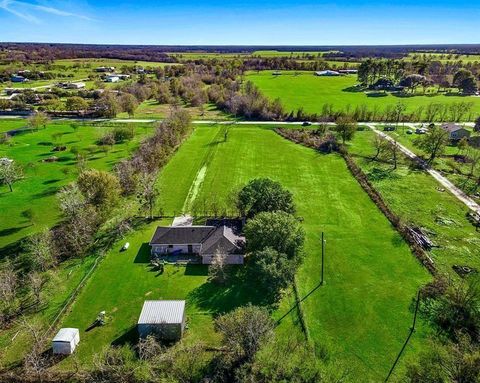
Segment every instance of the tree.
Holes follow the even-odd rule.
[[[449,140],[448,132],[440,127],[434,126],[429,129],[428,132],[414,141],[414,144],[419,148],[426,152],[430,156],[427,161],[430,165],[435,159],[435,158],[443,153],[447,144],[448,144]]]
[[[463,91],[465,93],[469,93],[474,87],[473,94],[476,90],[476,83],[475,78],[471,71],[462,68],[456,72],[453,78],[453,85],[457,87],[459,91]]]
[[[403,78],[400,82],[399,85],[407,88],[410,89],[412,93],[414,93],[417,87],[420,86],[426,82],[427,80],[425,76],[418,74],[412,74]]]
[[[388,140],[378,134],[374,134],[372,142],[372,145],[375,149],[375,153],[373,157],[372,156],[372,161],[374,161],[382,157],[383,155],[386,151],[388,147]]]
[[[115,95],[111,92],[106,91],[102,95],[96,102],[96,108],[99,114],[104,117],[109,118],[115,118],[120,111],[120,106],[117,99]]]
[[[480,115],[475,121],[475,123],[474,128],[473,128],[475,132],[480,132]]]
[[[470,170],[469,175],[473,177],[475,170],[480,163],[480,150],[476,148],[472,147],[470,147],[467,152],[467,157],[470,161]]]
[[[90,203],[102,212],[108,212],[117,204],[120,192],[120,185],[118,179],[113,175],[107,172],[93,169],[83,171],[79,176],[77,182],[78,188],[86,199],[88,203]]]
[[[247,247],[248,252],[254,252],[263,250],[268,247],[273,249],[280,253],[286,254],[289,259],[297,258],[303,245],[305,234],[300,224],[295,217],[282,211],[276,212],[263,212],[258,214],[252,219],[248,221],[244,229]]]
[[[449,342],[444,344],[436,343],[427,348],[427,351],[421,353],[416,363],[407,367],[407,381],[413,383],[441,383],[456,382],[461,383],[478,382],[480,377],[480,351],[477,345],[473,344],[468,337],[462,336],[458,343]]]
[[[82,111],[88,109],[88,103],[84,98],[76,96],[71,97],[67,98],[66,103],[66,109],[70,111]]]
[[[238,194],[237,207],[242,214],[244,214],[248,217],[252,217],[261,212],[270,211],[284,211],[293,214],[295,210],[292,193],[282,187],[280,183],[267,178],[258,178],[250,181],[247,185],[242,188]]]
[[[458,143],[457,142],[457,146],[459,153],[460,153],[466,150],[467,149],[469,145],[468,140],[466,137],[462,137]]]
[[[402,118],[403,115],[406,110],[406,105],[400,102],[399,101],[396,105],[395,103],[395,119],[396,125],[397,127],[399,123]]]
[[[75,216],[86,205],[86,200],[76,183],[71,183],[60,190],[57,194],[57,198],[62,212],[67,218],[71,218]]]
[[[44,272],[50,268],[56,263],[56,259],[53,240],[51,233],[48,229],[44,229],[44,230],[29,237],[24,246],[24,252],[22,255],[22,263],[27,270],[38,271]]]
[[[222,334],[222,343],[235,360],[240,361],[251,361],[264,342],[272,335],[274,327],[274,323],[266,309],[250,305],[241,307],[219,317],[215,321],[215,329]]]
[[[46,125],[49,123],[50,119],[47,114],[46,114],[42,112],[36,112],[28,118],[28,124],[29,128],[36,130],[37,130],[41,127],[46,128]]]
[[[124,93],[120,98],[120,104],[123,111],[128,113],[129,117],[133,117],[138,106],[138,102],[137,98],[133,95],[128,93]]]
[[[147,211],[150,219],[153,219],[153,210],[157,201],[159,193],[157,189],[155,184],[156,178],[156,174],[147,173],[143,173],[138,183],[138,187],[137,198],[139,202],[140,206],[143,211]]]
[[[0,266],[0,325],[10,321],[15,315],[18,309],[19,303],[17,297],[17,290],[19,287],[19,279],[12,265],[8,260]]]
[[[0,163],[0,185],[8,185],[10,192],[13,192],[13,186],[12,188],[13,183],[22,178],[22,173],[20,167],[16,165],[14,161],[8,160],[2,160]]]
[[[348,116],[341,116],[335,121],[335,125],[334,129],[339,137],[341,137],[343,145],[347,141],[352,140],[357,129],[357,125],[356,121],[352,118]]]
[[[28,282],[31,290],[35,298],[36,304],[40,304],[41,302],[41,295],[42,289],[46,282],[45,278],[40,273],[36,272],[30,272],[28,275]]]
[[[249,273],[251,281],[262,289],[262,292],[270,303],[279,299],[282,291],[294,282],[293,281],[296,269],[296,265],[294,261],[290,260],[286,254],[281,253],[270,247],[266,247],[265,249],[257,251],[251,254],[251,264],[249,264]]]
[[[214,254],[212,262],[208,269],[209,279],[213,282],[220,285],[224,285],[227,281],[230,267],[226,262],[226,258],[221,252],[221,251],[217,249]]]

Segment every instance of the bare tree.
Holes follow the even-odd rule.
[[[208,270],[209,278],[211,281],[220,285],[223,285],[227,282],[228,278],[229,265],[226,262],[225,256],[220,249],[217,249],[213,256],[212,264],[210,265]]]
[[[13,183],[22,178],[22,172],[19,166],[16,165],[14,161],[8,160],[2,160],[0,163],[0,185],[3,184],[8,186],[11,193],[13,190],[13,186],[12,188]]]
[[[40,273],[36,272],[32,272],[27,275],[29,276],[28,277],[29,285],[33,294],[35,298],[36,304],[40,304],[41,302],[41,295],[42,289],[46,282],[46,279]]]
[[[378,134],[375,134],[373,138],[373,142],[372,143],[375,149],[375,153],[373,157],[372,156],[372,161],[375,161],[380,158],[385,152],[388,148],[388,141],[384,138]]]
[[[157,201],[159,194],[155,184],[156,178],[156,174],[147,173],[143,173],[138,184],[138,189],[137,198],[139,202],[141,209],[148,212],[150,219],[153,219],[153,210]]]

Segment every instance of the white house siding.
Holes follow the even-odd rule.
[[[152,246],[152,254],[166,254],[174,252],[179,251],[182,253],[189,253],[188,249],[188,245],[172,245],[172,247],[169,247],[169,245],[156,245]],[[199,253],[201,249],[201,245],[199,244],[192,244],[192,252],[197,254]]]
[[[225,255],[226,261],[227,264],[236,265],[242,265],[244,262],[244,256],[240,254],[228,254],[230,255]],[[202,264],[206,264],[208,265],[212,264],[214,256],[213,254],[211,255],[202,255]]]

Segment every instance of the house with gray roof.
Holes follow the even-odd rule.
[[[245,239],[240,233],[238,227],[232,224],[219,220],[215,222],[209,222],[205,225],[179,226],[168,226],[164,227],[158,226],[150,242],[152,256],[157,257],[174,254],[184,254],[197,255],[203,264],[211,264],[215,254],[219,254],[225,257],[226,263],[231,264],[243,264],[244,258],[243,251]]]
[[[467,140],[470,136],[471,132],[460,125],[453,123],[446,123],[441,126],[442,129],[449,133],[449,139],[453,141],[457,141],[465,137]]]

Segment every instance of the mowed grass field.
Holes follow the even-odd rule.
[[[254,177],[271,177],[292,191],[307,234],[304,263],[297,276],[308,328],[319,353],[344,363],[358,376],[364,376],[366,382],[384,379],[407,335],[412,318],[411,305],[419,287],[431,278],[412,256],[407,246],[349,173],[342,158],[336,155],[321,155],[312,150],[289,142],[267,127],[229,127],[227,142],[224,138],[225,126],[199,126],[162,171],[159,180],[160,195],[159,208],[168,213],[201,209],[204,203],[213,200],[228,210],[231,193]],[[186,299],[189,328],[186,337],[216,343],[216,336],[212,331],[212,316],[242,304],[255,301],[261,291],[249,292],[249,286],[232,285],[223,290],[206,282],[206,272],[202,267],[184,268],[168,267],[164,275],[155,275],[143,261],[149,252],[146,244],[150,240],[156,222],[124,239],[132,244],[127,252],[119,253],[120,242],[104,259],[61,326],[80,327],[82,342],[78,350],[80,358],[87,360],[105,344],[118,344],[131,336],[144,299],[168,298]],[[421,321],[401,363],[417,354],[428,330]],[[320,272],[320,249],[319,240],[321,231],[325,231],[327,242],[326,285],[319,288]],[[106,310],[111,317],[108,325],[85,332],[100,310]],[[279,327],[279,331],[298,331],[294,309]],[[273,316],[279,318],[293,306],[292,297],[287,296]]]
[[[0,157],[6,157],[15,161],[23,170],[23,178],[13,185],[13,192],[10,192],[7,185],[0,186],[0,209],[2,216],[0,223],[0,249],[17,241],[32,233],[53,225],[60,219],[55,194],[60,188],[75,179],[78,173],[76,156],[75,151],[87,157],[87,167],[103,170],[111,170],[118,161],[129,156],[138,145],[143,137],[153,132],[153,125],[143,124],[132,125],[136,135],[132,140],[114,145],[108,152],[104,152],[96,143],[103,134],[113,129],[113,127],[101,125],[78,124],[78,129],[73,129],[69,122],[55,122],[50,124],[44,129],[40,129],[36,131],[26,130],[13,135],[8,142],[0,145]],[[26,120],[0,120],[0,133],[25,127]],[[52,150],[57,146],[66,146],[66,150],[58,152]],[[53,156],[58,157],[56,162],[45,162],[45,160]],[[34,213],[32,219],[25,217],[28,212]]]
[[[412,111],[421,106],[425,107],[431,103],[438,103],[447,105],[456,102],[471,102],[475,105],[472,110],[476,114],[480,113],[480,97],[447,96],[443,94],[432,93],[432,95],[418,95],[411,97],[399,97],[389,94],[379,97],[369,97],[365,92],[352,91],[352,87],[358,83],[356,75],[352,75],[337,77],[324,77],[314,76],[313,72],[300,72],[296,77],[292,71],[282,71],[282,75],[276,76],[272,75],[272,71],[262,71],[258,72],[250,72],[245,76],[245,80],[251,81],[267,96],[271,99],[279,98],[287,111],[296,111],[301,108],[308,113],[321,113],[323,105],[330,104],[336,110],[346,110],[350,108],[351,112],[357,106],[365,105],[372,111],[375,107],[379,111],[383,111],[389,105],[393,106],[399,102],[405,103],[407,111]]]

